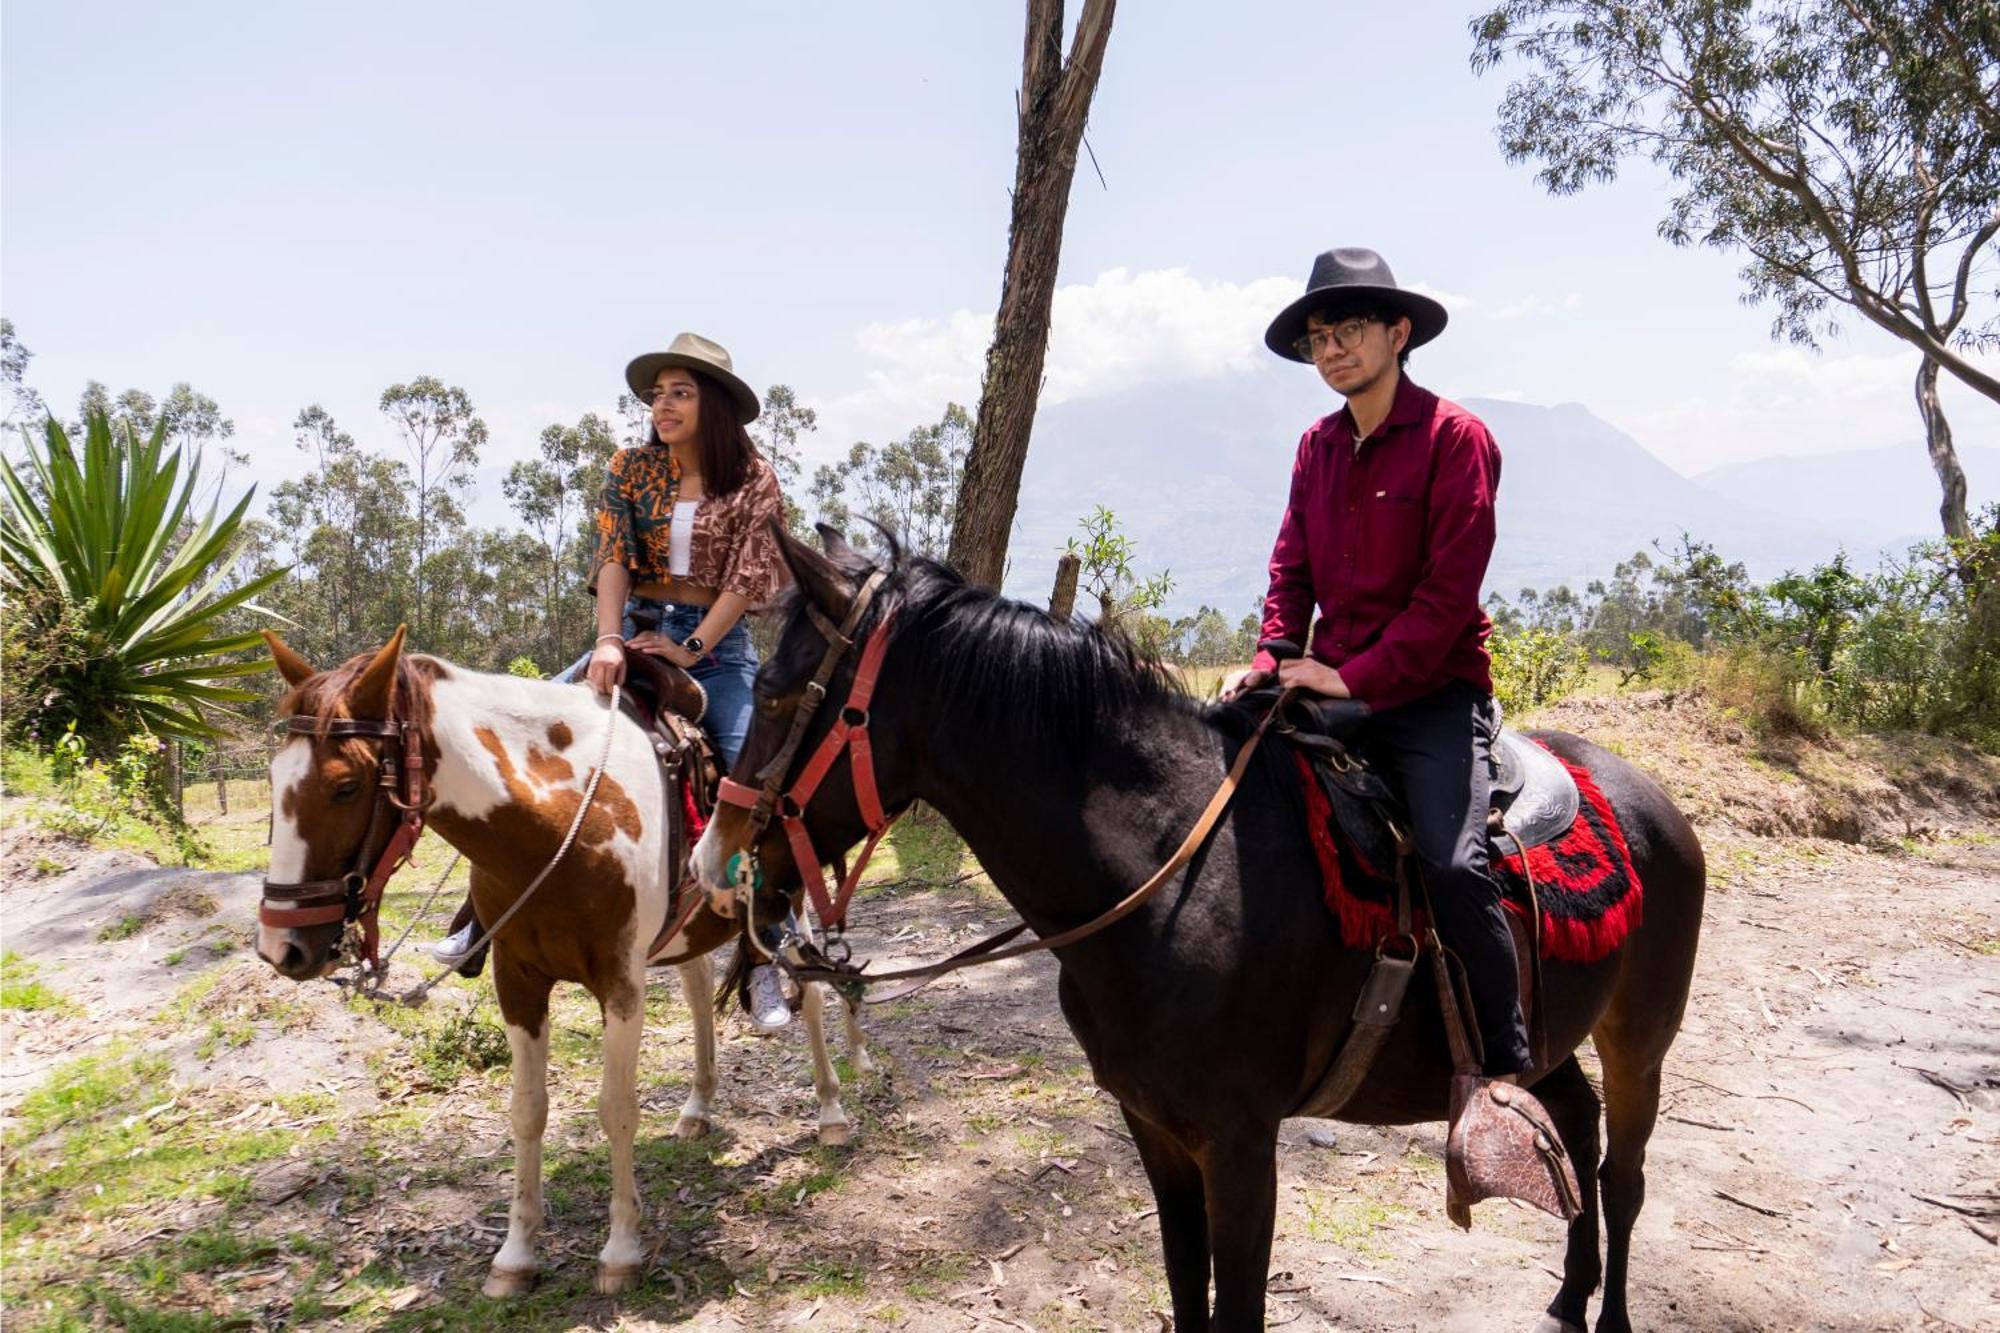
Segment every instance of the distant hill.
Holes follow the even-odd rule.
[[[1939,487],[1922,444],[1914,438],[1907,443],[1879,448],[1803,456],[1777,456],[1716,468],[1698,475],[1697,480],[1709,489],[1763,511],[1825,523],[1847,534],[1856,553],[1884,549],[1899,552],[1914,542],[1939,535]],[[2000,448],[1960,444],[1957,451],[1968,481],[1969,508],[2000,499]]]
[[[1141,570],[1170,569],[1177,585],[1168,609],[1179,614],[1210,603],[1235,620],[1254,606],[1264,591],[1269,550],[1284,504],[1295,447],[1304,428],[1333,403],[1324,389],[1301,377],[1264,370],[1047,407],[1039,414],[1022,491],[1006,590],[1030,601],[1046,599],[1058,554],[1080,518],[1101,502],[1113,509],[1137,546]],[[1829,558],[1843,544],[1856,551],[1855,529],[1813,515],[1759,508],[1675,472],[1631,438],[1579,405],[1541,406],[1490,400],[1466,400],[1492,427],[1503,451],[1499,541],[1487,586],[1505,593],[1608,576],[1617,562],[1657,541],[1672,547],[1685,530],[1763,578]]]

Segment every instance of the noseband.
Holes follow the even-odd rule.
[[[379,906],[388,880],[408,858],[424,827],[424,814],[434,798],[427,787],[421,735],[416,725],[407,722],[337,719],[293,715],[283,725],[290,734],[332,739],[357,738],[380,742],[379,776],[367,825],[350,858],[347,870],[337,878],[291,883],[265,881],[259,909],[259,924],[280,928],[333,924],[358,924],[368,962],[379,968]],[[398,825],[371,869],[363,873],[363,860],[386,806],[401,812]]]
[[[851,687],[837,719],[787,791],[782,789],[809,725],[827,697],[827,685],[850,649],[856,646],[855,631],[888,576],[879,570],[870,574],[838,627],[808,603],[807,610],[826,642],[826,651],[795,712],[786,742],[756,776],[757,788],[723,778],[718,793],[718,802],[750,810],[749,859],[755,866],[757,845],[774,814],[779,818],[797,868],[823,925],[836,932],[843,928],[848,902],[871,856],[895,818],[884,814],[875,779],[869,734],[870,704],[890,638],[893,613],[883,618],[863,644]],[[803,821],[804,810],[843,751],[850,753],[853,792],[869,836],[860,854],[830,899],[819,856]]]

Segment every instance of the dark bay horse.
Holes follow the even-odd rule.
[[[943,565],[890,552],[880,570],[825,529],[826,556],[786,537],[783,550],[798,583],[778,647],[758,676],[755,721],[733,777],[750,786],[784,743],[809,681],[866,579],[886,575],[803,738],[802,758],[846,710],[861,647],[890,620],[869,716],[875,784],[889,812],[921,798],[946,816],[1013,907],[1042,936],[1091,921],[1171,857],[1255,723],[1238,708],[1194,702],[1119,640],[968,585]],[[1061,1007],[1101,1086],[1118,1098],[1154,1191],[1176,1326],[1182,1331],[1261,1328],[1275,1213],[1277,1128],[1313,1087],[1345,1035],[1371,953],[1345,948],[1323,898],[1292,757],[1273,742],[1255,755],[1231,808],[1183,876],[1115,926],[1059,950]],[[1645,891],[1644,923],[1601,963],[1546,965],[1544,1000],[1550,1065],[1527,1076],[1560,1128],[1586,1202],[1569,1231],[1564,1276],[1541,1327],[1581,1330],[1590,1294],[1603,1282],[1599,1331],[1625,1331],[1629,1239],[1644,1197],[1643,1155],[1657,1115],[1662,1062],[1678,1030],[1689,989],[1706,886],[1702,851],[1687,821],[1653,782],[1618,757],[1571,735],[1538,734],[1558,755],[1589,768],[1620,820]],[[1341,1118],[1360,1124],[1401,1124],[1445,1119],[1450,1068],[1435,994],[1418,984],[1394,1038]],[[806,828],[821,858],[846,851],[866,832],[848,763],[837,764],[805,811]],[[750,837],[747,811],[725,807],[696,848],[696,872],[715,892]],[[775,821],[754,848],[768,884],[786,888],[799,873]],[[1603,1070],[1606,1145],[1600,1166],[1599,1100],[1573,1052],[1592,1036]],[[1609,1252],[1599,1259],[1599,1190]]]
[[[696,1071],[675,1132],[687,1137],[707,1132],[716,1085],[713,966],[707,954],[738,931],[733,922],[702,909],[655,955],[650,948],[666,914],[668,859],[685,856],[685,842],[665,816],[665,779],[643,727],[585,687],[470,671],[428,656],[403,653],[401,630],[381,649],[322,673],[267,634],[279,671],[292,688],[280,711],[319,722],[286,738],[271,763],[274,826],[266,894],[340,879],[349,869],[376,866],[400,819],[379,780],[388,750],[367,724],[386,722],[408,727],[421,765],[427,824],[471,862],[471,892],[481,920],[499,924],[576,825],[576,842],[493,940],[493,978],[512,1053],[511,1118],[517,1166],[507,1234],[484,1287],[488,1296],[516,1295],[534,1284],[542,1215],[541,1160],[548,1105],[549,998],[556,982],[582,983],[600,1003],[604,1025],[604,1066],[598,1108],[611,1156],[610,1235],[600,1256],[599,1291],[619,1292],[637,1281],[644,1259],[633,1151],[638,1115],[636,1076],[647,966],[677,964],[693,1019]],[[333,970],[344,928],[337,918],[327,924],[260,925],[257,953],[282,974],[301,981]],[[826,987],[809,984],[803,999],[824,1143],[845,1143],[849,1132],[821,1023]],[[872,1068],[851,1008],[843,1007],[856,1068]],[[578,824],[579,809],[601,758],[604,772]]]

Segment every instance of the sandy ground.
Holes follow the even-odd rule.
[[[58,878],[11,872],[3,887],[7,943],[75,1007],[5,1015],[0,1107],[11,1108],[67,1061],[105,1051],[162,1053],[166,1070],[102,1114],[149,1164],[183,1141],[201,1152],[143,1182],[113,1159],[65,1174],[64,1130],[7,1143],[8,1247],[9,1322],[218,1327],[1163,1328],[1166,1302],[1149,1191],[1113,1104],[1096,1090],[1057,1012],[1047,956],[976,970],[868,1017],[886,1071],[848,1084],[859,1137],[844,1151],[816,1147],[803,1041],[728,1030],[716,1135],[692,1144],[668,1136],[691,1060],[678,986],[664,974],[650,996],[640,1160],[654,1259],[645,1287],[616,1301],[588,1291],[605,1215],[605,1157],[595,1121],[594,1012],[574,997],[558,1011],[548,1164],[552,1210],[541,1290],[511,1307],[476,1298],[503,1224],[511,1161],[504,1113],[506,1073],[439,1060],[437,1031],[471,1012],[493,1021],[489,989],[452,982],[423,1015],[381,1013],[325,984],[283,983],[243,950],[255,878],[163,870],[95,853]],[[1837,749],[1772,758],[1713,719],[1592,706],[1567,722],[1673,765],[1669,785],[1700,814],[1715,874],[1691,1014],[1672,1056],[1635,1247],[1632,1311],[1638,1327],[1665,1330],[2000,1328],[2000,839],[1990,765]],[[1440,1126],[1385,1131],[1298,1120],[1284,1130],[1270,1324],[1301,1329],[1528,1329],[1556,1288],[1561,1226],[1517,1205],[1482,1204],[1468,1236],[1444,1219]],[[856,952],[909,962],[937,956],[1009,919],[981,885],[905,885],[863,898]],[[1782,832],[1824,826],[1851,807],[1881,840],[1875,848]],[[1793,803],[1765,837],[1746,828]]]

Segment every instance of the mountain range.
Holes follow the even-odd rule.
[[[1614,565],[1639,550],[1674,549],[1685,532],[1762,579],[1825,561],[1843,549],[1864,568],[1938,532],[1936,483],[1921,442],[1841,453],[1762,459],[1685,477],[1581,404],[1540,406],[1509,401],[1466,399],[1492,429],[1503,453],[1498,540],[1486,587],[1500,594],[1609,577]],[[1010,551],[1006,591],[1027,600],[1046,600],[1063,545],[1098,503],[1109,507],[1136,548],[1135,572],[1171,571],[1174,587],[1165,610],[1182,615],[1206,603],[1236,619],[1259,604],[1299,436],[1331,402],[1322,386],[1262,370],[1189,382],[1168,394],[1155,385],[1117,395],[1045,406],[1038,415]],[[1961,446],[1975,506],[2000,494],[2000,448]]]

